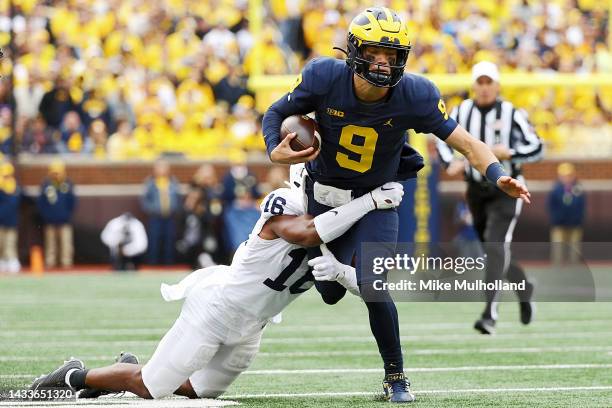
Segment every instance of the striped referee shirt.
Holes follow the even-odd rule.
[[[451,112],[451,116],[473,136],[478,138],[490,147],[499,144],[506,146],[511,151],[511,159],[501,161],[507,172],[516,179],[521,173],[521,167],[522,163],[541,160],[543,149],[542,142],[529,122],[525,112],[517,109],[509,102],[498,99],[494,105],[485,109],[478,108],[472,99],[466,99]],[[454,156],[453,149],[443,141],[437,139],[437,151],[444,166],[448,167]],[[486,179],[465,160],[465,171],[466,181],[481,182]]]

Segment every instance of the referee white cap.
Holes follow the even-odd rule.
[[[483,61],[474,65],[472,69],[472,79],[475,83],[481,76],[485,76],[491,78],[494,82],[499,82],[500,76],[499,71],[497,65],[491,62],[487,61]]]

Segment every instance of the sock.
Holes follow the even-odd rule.
[[[87,369],[74,369],[69,371],[66,375],[66,384],[78,391],[85,388],[88,388],[85,383],[86,376],[89,370]]]
[[[399,361],[395,362],[385,362],[384,364],[385,376],[387,376],[393,374],[398,374],[403,373],[403,363],[402,361]]]
[[[394,374],[403,372],[403,359],[401,347],[397,309],[390,298],[385,302],[366,302],[369,314],[371,330],[377,342],[378,348],[384,363],[385,374]],[[366,292],[371,285],[362,286],[362,295],[368,295],[363,293],[364,288]]]

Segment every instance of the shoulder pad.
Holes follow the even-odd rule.
[[[301,79],[305,87],[315,94],[320,95],[328,93],[332,85],[348,66],[342,61],[337,59],[324,57],[322,58],[316,58],[307,63],[303,69],[301,74],[302,78]]]

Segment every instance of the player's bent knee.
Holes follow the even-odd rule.
[[[340,293],[342,294],[336,293],[321,293],[321,296],[324,303],[330,305],[334,305],[337,303],[344,297],[345,293]]]

